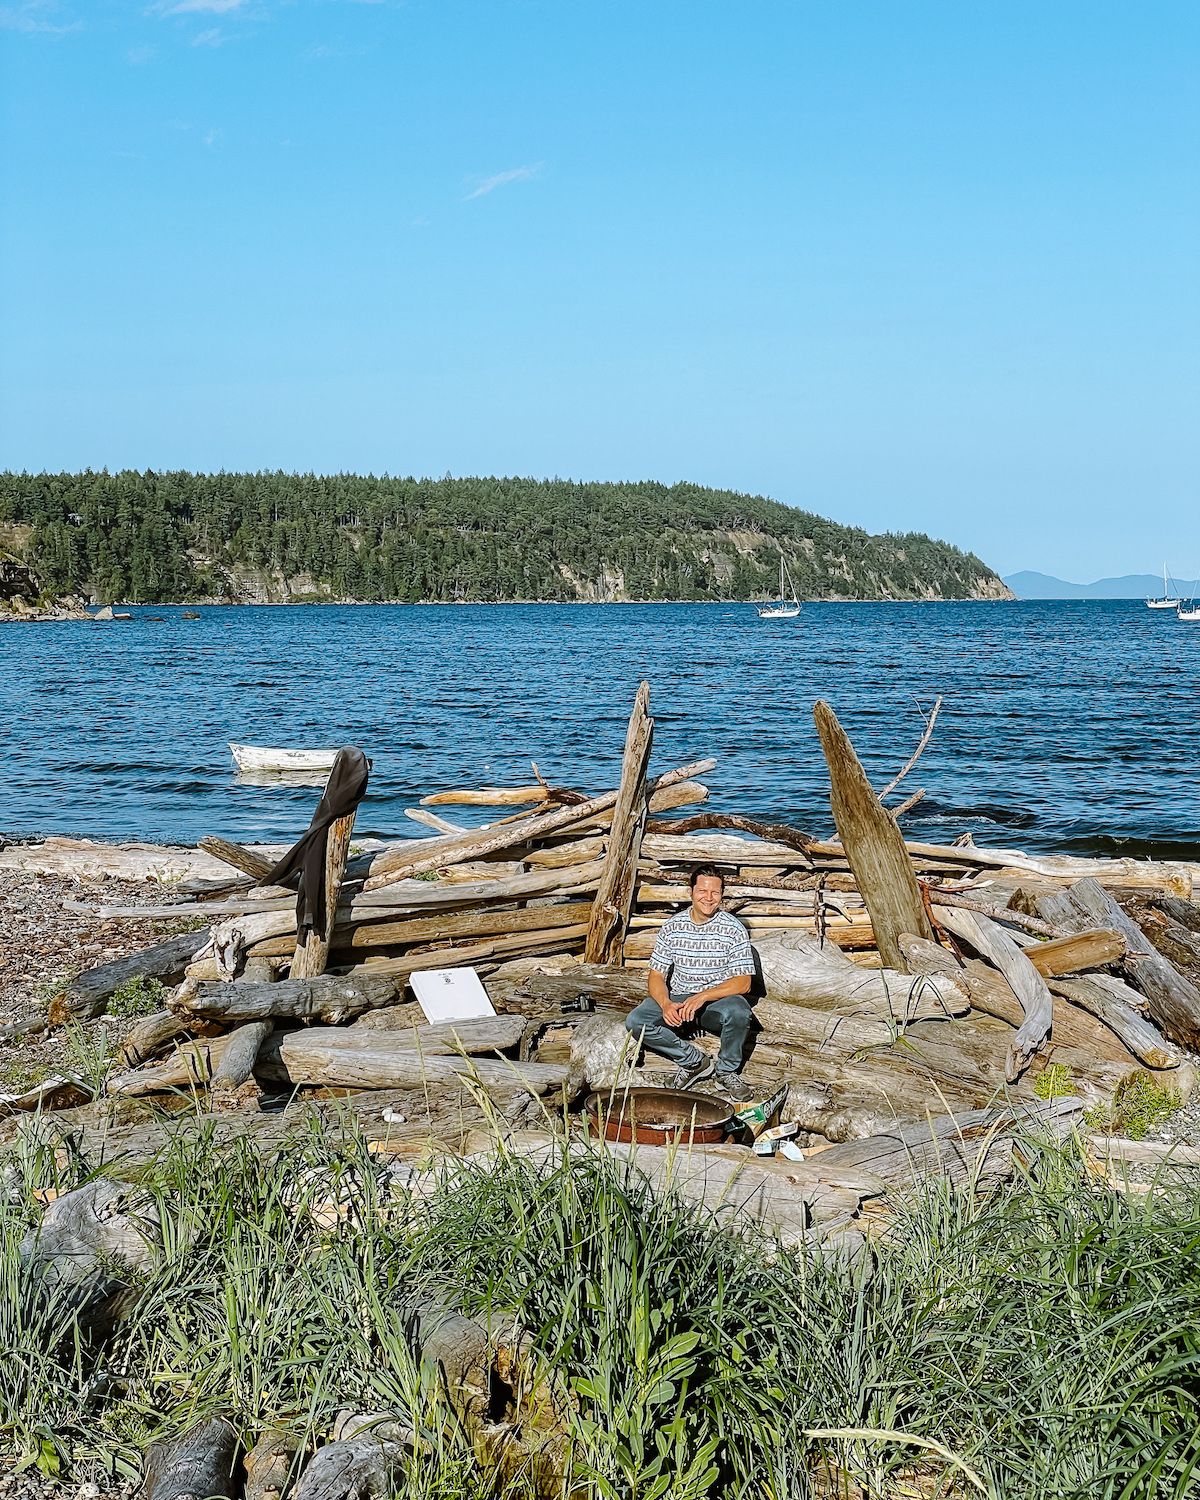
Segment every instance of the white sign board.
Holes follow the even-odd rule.
[[[414,972],[409,978],[427,1021],[431,1023],[448,1022],[496,1015],[495,1011],[474,968],[465,967],[452,969],[433,969]]]

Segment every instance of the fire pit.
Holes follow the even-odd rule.
[[[724,1138],[732,1110],[726,1102],[709,1096],[685,1091],[646,1087],[591,1094],[586,1107],[607,1140],[663,1145],[678,1139],[699,1144],[718,1142]]]

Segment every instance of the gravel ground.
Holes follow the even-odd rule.
[[[132,905],[160,904],[165,895],[158,885],[107,880],[99,881],[32,876],[23,872],[0,871],[0,1028],[42,1013],[56,986],[80,970],[133,954],[195,923],[108,918],[63,911],[63,900]],[[137,1017],[108,1017],[81,1027],[74,1036],[61,1028],[45,1036],[0,1043],[0,1093],[13,1093],[32,1086],[51,1073],[77,1065],[79,1048],[120,1041]]]

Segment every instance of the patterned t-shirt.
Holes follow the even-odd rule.
[[[667,920],[660,930],[650,961],[650,968],[666,975],[670,969],[670,990],[672,994],[691,995],[738,975],[753,975],[755,971],[749,935],[744,925],[735,916],[720,910],[704,924],[696,924],[690,917],[690,907]]]

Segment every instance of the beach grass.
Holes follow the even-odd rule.
[[[986,1195],[935,1183],[897,1204],[866,1255],[783,1250],[757,1233],[732,1234],[687,1204],[658,1196],[605,1151],[573,1148],[537,1161],[498,1148],[486,1163],[454,1164],[426,1194],[410,1194],[350,1130],[313,1124],[269,1165],[245,1141],[223,1148],[183,1135],[145,1173],[141,1213],[160,1224],[161,1254],[116,1297],[116,1321],[101,1339],[82,1333],[69,1297],[24,1269],[18,1246],[40,1211],[35,1189],[67,1190],[87,1178],[89,1163],[30,1144],[10,1169],[0,1218],[0,1439],[10,1459],[53,1473],[136,1474],[147,1444],[213,1413],[230,1417],[248,1443],[269,1427],[291,1431],[307,1446],[326,1439],[341,1409],[398,1412],[423,1440],[400,1461],[397,1495],[518,1498],[533,1493],[532,1478],[498,1474],[476,1456],[431,1368],[413,1356],[405,1310],[427,1295],[523,1329],[569,1399],[569,1494],[636,1500],[748,1497],[988,1495],[999,1500],[1182,1500],[1200,1492],[1200,1190],[1164,1181],[1151,1193],[1123,1194],[1087,1178],[1078,1147],[1037,1145],[1013,1183]]]

